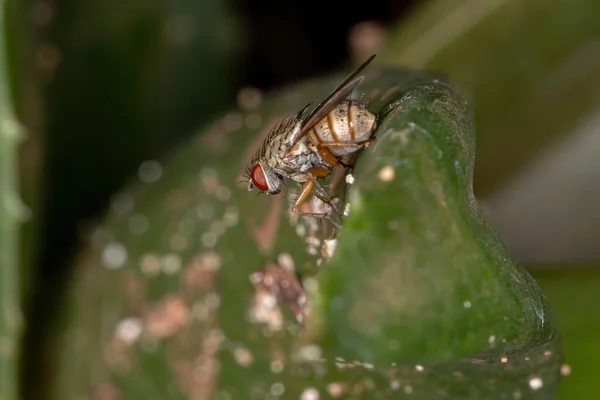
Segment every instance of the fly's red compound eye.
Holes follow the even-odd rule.
[[[262,168],[259,164],[255,164],[251,171],[251,176],[252,182],[259,190],[264,191],[268,191],[268,187],[264,173]]]

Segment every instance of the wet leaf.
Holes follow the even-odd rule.
[[[153,164],[141,180],[118,195],[104,223],[89,235],[89,246],[77,260],[78,272],[67,305],[71,313],[61,343],[64,349],[57,375],[56,398],[109,394],[114,397],[158,399],[257,398],[448,398],[461,396],[483,398],[547,398],[555,393],[560,355],[553,315],[535,281],[514,261],[480,212],[472,192],[474,137],[471,109],[443,77],[419,71],[371,66],[360,89],[376,113],[393,104],[393,110],[380,116],[376,139],[359,156],[353,171],[340,170],[328,181],[328,187],[350,210],[338,235],[327,222],[298,217],[287,212],[297,188],[290,184],[282,196],[257,196],[245,191],[246,184],[234,185],[273,124],[333,89],[344,74],[311,81],[269,96],[258,107],[232,112],[214,123],[161,164]],[[303,309],[304,329],[297,324],[298,308]],[[300,281],[308,294],[298,293]],[[306,207],[320,207],[319,202],[309,202]]]

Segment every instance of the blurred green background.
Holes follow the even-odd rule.
[[[600,392],[595,383],[595,361],[600,355],[596,338],[600,333],[600,229],[600,42],[600,3],[594,0],[517,0],[371,1],[360,7],[348,7],[346,2],[204,1],[176,0],[168,3],[151,0],[109,1],[18,1],[5,0],[5,36],[14,109],[28,136],[21,146],[19,164],[21,197],[33,215],[23,226],[20,251],[23,301],[26,321],[22,368],[24,398],[38,398],[37,388],[27,383],[52,380],[52,356],[43,332],[60,317],[57,308],[72,271],[69,266],[81,242],[81,233],[100,220],[108,206],[121,200],[112,195],[135,176],[145,161],[160,159],[174,146],[195,133],[196,128],[234,107],[248,86],[265,91],[339,68],[350,59],[361,60],[375,51],[385,63],[440,70],[460,86],[475,111],[477,130],[475,193],[513,254],[529,267],[558,315],[566,361],[573,371],[560,388],[561,398],[597,398]]]

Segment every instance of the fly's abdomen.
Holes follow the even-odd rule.
[[[308,134],[308,138],[313,144],[327,147],[335,156],[341,156],[355,152],[365,145],[363,144],[371,137],[375,123],[375,115],[370,112],[364,105],[355,101],[346,100],[333,109],[329,114],[315,125]]]

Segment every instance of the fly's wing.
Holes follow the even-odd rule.
[[[336,87],[328,97],[315,108],[302,124],[298,132],[295,132],[290,139],[290,146],[292,146],[310,130],[318,122],[323,118],[340,103],[349,96],[354,89],[363,81],[364,76],[356,76],[374,59],[375,55],[373,55],[364,62],[355,70],[340,84]]]

